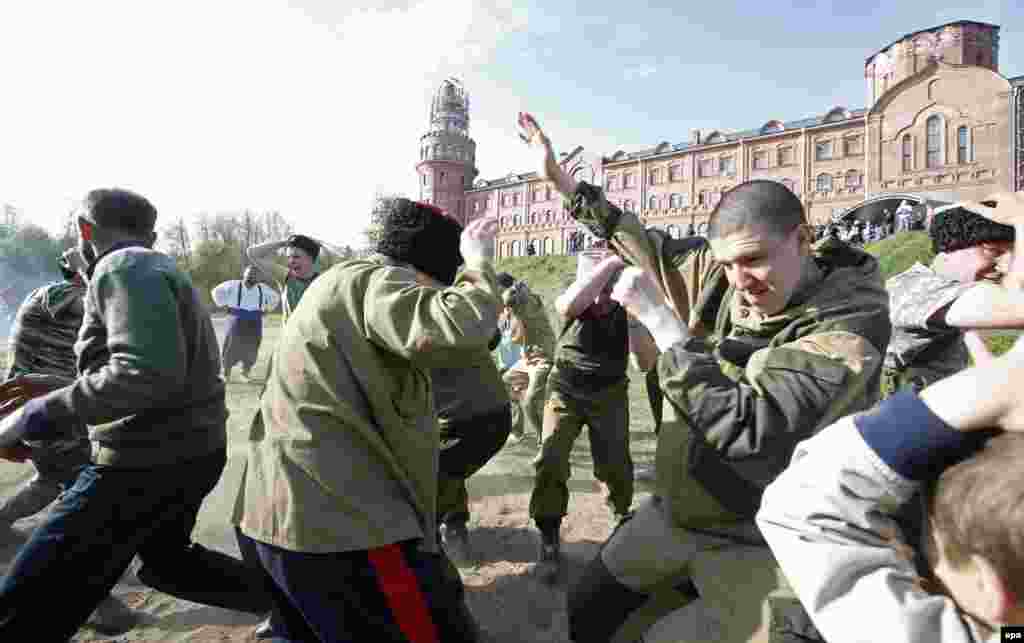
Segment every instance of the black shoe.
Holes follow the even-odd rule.
[[[475,556],[469,541],[468,529],[465,523],[447,523],[441,526],[441,539],[445,552],[453,563],[459,566],[475,565]]]

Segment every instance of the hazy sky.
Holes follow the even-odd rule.
[[[375,190],[417,195],[418,138],[426,131],[429,97],[443,77],[459,76],[472,96],[471,135],[476,139],[478,166],[484,179],[533,168],[514,132],[516,111],[532,109],[563,152],[578,144],[599,153],[686,140],[692,128],[746,129],[774,118],[788,120],[822,113],[834,105],[865,106],[864,59],[904,34],[961,18],[1001,24],[1000,66],[1004,76],[1024,75],[1024,9],[1017,0],[951,3],[860,0],[830,3],[796,0],[790,3],[719,0],[712,2],[529,2],[430,0],[414,3],[351,3],[321,0],[31,1],[0,5],[0,201],[16,205],[28,218],[56,231],[76,201],[91,187],[117,185],[138,190],[154,201],[164,222],[206,211],[278,209],[301,230],[337,243],[358,243]]]

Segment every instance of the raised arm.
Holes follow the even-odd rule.
[[[555,309],[564,317],[572,319],[580,316],[594,301],[617,271],[625,266],[624,262],[617,256],[613,255],[603,260],[589,275],[580,280],[574,281],[565,292],[555,300]]]
[[[288,245],[286,240],[279,241],[272,241],[261,244],[251,246],[247,249],[246,253],[250,261],[261,271],[275,280],[282,283],[287,279],[288,273],[287,268],[276,264],[273,260],[277,252]]]

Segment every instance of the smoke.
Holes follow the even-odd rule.
[[[61,276],[54,267],[54,258],[42,256],[19,256],[16,260],[9,258],[0,258],[0,347],[6,347],[16,312],[26,297],[38,287],[60,280]]]

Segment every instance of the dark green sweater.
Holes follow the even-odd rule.
[[[179,270],[171,257],[137,245],[122,245],[102,256],[94,267],[85,299],[85,314],[76,349],[79,378],[70,386],[51,393],[43,400],[48,417],[59,423],[78,419],[89,425],[95,463],[135,468],[168,464],[199,457],[225,446],[227,412],[216,336],[209,316],[188,276]]]

